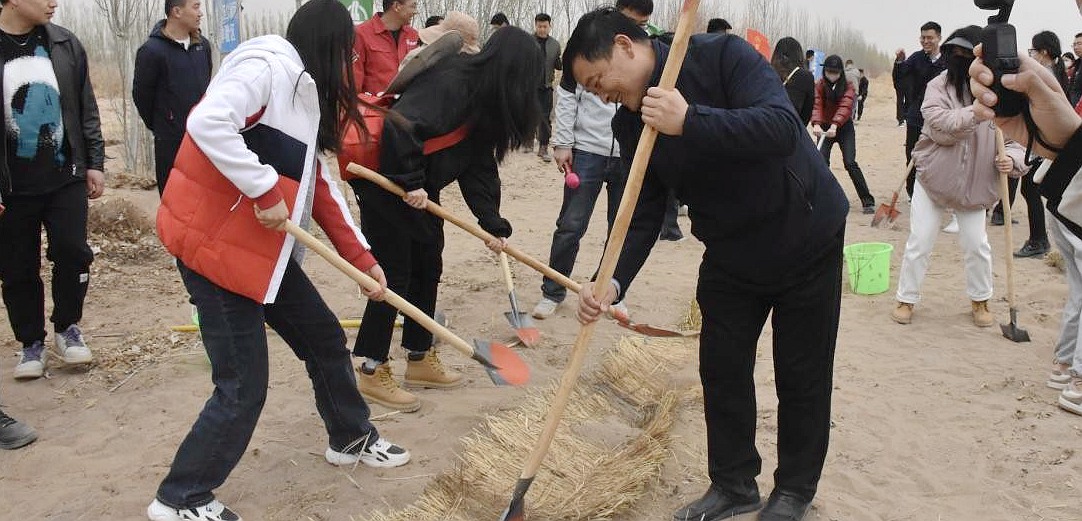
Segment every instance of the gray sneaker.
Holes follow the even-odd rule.
[[[64,331],[55,334],[56,347],[64,362],[68,364],[84,364],[92,362],[93,356],[86,344],[81,331],[78,326],[73,324]]]
[[[14,378],[17,380],[27,380],[40,378],[44,376],[46,360],[44,344],[42,341],[35,341],[31,345],[26,346],[22,349],[20,361],[14,370]]]
[[[0,410],[0,449],[4,449],[11,450],[21,448],[34,442],[38,436],[36,432],[28,426],[13,419]]]
[[[1082,377],[1074,376],[1072,380],[1062,391],[1058,401],[1059,406],[1063,409],[1078,415],[1082,415]]]

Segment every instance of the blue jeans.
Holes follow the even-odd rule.
[[[612,227],[628,175],[628,168],[619,157],[608,157],[578,150],[573,150],[573,169],[580,178],[580,186],[576,189],[564,188],[563,202],[553,237],[550,254],[550,267],[566,276],[570,276],[579,250],[580,241],[586,232],[598,197],[603,185],[607,185],[607,214],[608,230]],[[556,302],[562,302],[566,296],[566,288],[546,277],[542,284],[543,297]]]
[[[267,337],[263,322],[270,325],[304,362],[315,393],[316,405],[329,435],[331,449],[341,451],[358,440],[377,441],[379,434],[369,421],[370,411],[358,391],[349,352],[345,346],[346,338],[338,321],[299,266],[291,260],[287,268],[275,303],[265,305],[224,289],[178,262],[178,268],[185,285],[194,300],[200,316],[201,336],[212,366],[213,393],[178,450],[169,473],[158,489],[157,498],[170,507],[182,509],[203,506],[214,499],[213,490],[221,486],[242,457],[248,445],[266,399],[269,373]]]

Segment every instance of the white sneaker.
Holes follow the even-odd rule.
[[[54,335],[57,349],[65,363],[70,364],[84,364],[92,362],[93,356],[90,350],[87,346],[80,330],[78,326],[73,324],[64,331]]]
[[[531,314],[533,318],[539,319],[543,320],[553,315],[557,308],[559,307],[560,303],[543,297],[533,309]]]
[[[147,516],[150,521],[241,521],[243,519],[219,501],[214,500],[207,504],[199,507],[186,509],[175,509],[166,505],[156,499],[147,507]]]
[[[29,346],[22,349],[20,361],[14,370],[14,378],[18,380],[35,379],[44,377],[46,359],[46,355],[43,342],[36,341]]]
[[[1071,381],[1070,364],[1062,364],[1054,361],[1046,385],[1050,388],[1060,390],[1065,389]]]
[[[366,448],[355,454],[344,452],[338,452],[331,448],[326,449],[325,458],[328,463],[337,466],[352,466],[359,462],[371,467],[382,468],[390,468],[402,466],[410,461],[410,454],[407,450],[388,441],[384,438],[380,438]]]
[[[1070,383],[1063,389],[1059,398],[1058,403],[1061,408],[1075,414],[1082,415],[1082,377],[1074,377]]]
[[[957,234],[960,230],[958,220],[956,214],[952,214],[951,220],[943,229],[944,232],[953,234]]]
[[[611,307],[614,313],[618,313],[625,317],[630,318],[629,312],[626,303],[626,298],[620,302],[615,304],[612,304]]]

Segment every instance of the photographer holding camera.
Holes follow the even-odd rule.
[[[1082,416],[1082,349],[1078,348],[1082,326],[1082,208],[1082,150],[1082,119],[1067,100],[1061,85],[1051,71],[1032,58],[1022,56],[1016,73],[1004,73],[1001,79],[1003,99],[994,90],[996,75],[986,62],[983,45],[976,49],[976,59],[970,69],[972,91],[976,99],[974,111],[980,120],[993,120],[1006,136],[1021,143],[1029,143],[1034,153],[1048,159],[1036,173],[1034,181],[1040,185],[1040,192],[1048,201],[1047,208],[1054,217],[1050,227],[1055,241],[1065,259],[1069,290],[1068,300],[1064,308],[1062,328],[1047,386],[1062,390],[1058,401],[1059,407]],[[1019,114],[1009,115],[1015,111],[1010,109],[1012,93],[1021,94],[1023,107]],[[992,65],[1004,63],[1003,56],[990,51],[988,61]],[[1013,0],[1002,0],[997,8],[1005,8],[1008,13]],[[977,0],[978,7],[991,8],[992,2]],[[1082,15],[1082,0],[1076,0],[1079,10]]]

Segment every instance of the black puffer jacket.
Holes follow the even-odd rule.
[[[512,230],[510,223],[500,216],[501,185],[493,144],[486,142],[474,133],[453,147],[426,156],[423,152],[423,141],[450,133],[479,115],[475,107],[470,106],[470,82],[462,56],[453,56],[445,59],[413,80],[392,109],[409,123],[410,128],[404,128],[387,118],[381,140],[381,172],[408,191],[424,188],[432,201],[439,202],[439,192],[456,180],[467,204],[483,229],[499,237],[510,237]],[[401,199],[365,180],[356,185],[363,212],[375,210],[388,222],[397,223],[416,240],[427,242],[434,240],[442,223],[427,212],[409,207]]]
[[[51,52],[51,60],[59,88],[65,137],[72,154],[75,177],[85,178],[87,169],[104,170],[105,155],[98,108],[89,76],[86,52],[80,41],[68,30],[53,24],[45,24],[45,30]],[[11,194],[12,186],[11,173],[6,161],[8,154],[6,138],[0,141],[0,172],[0,203]],[[4,60],[0,57],[0,89],[3,85]]]

